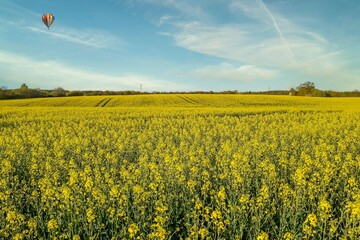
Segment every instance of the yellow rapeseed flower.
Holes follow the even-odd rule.
[[[57,221],[54,219],[52,219],[48,221],[47,226],[49,232],[53,231],[54,230],[58,229],[59,226]]]
[[[259,240],[269,240],[269,235],[265,232],[261,232],[260,235],[258,235],[256,239]]]
[[[136,235],[139,230],[138,224],[137,226],[134,222],[133,224],[130,224],[129,228],[128,226],[128,231],[130,238],[132,238]]]

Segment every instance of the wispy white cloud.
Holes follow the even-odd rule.
[[[229,10],[236,14],[238,14],[240,10],[241,12],[241,13],[251,18],[255,19],[260,20],[265,23],[268,23],[268,17],[264,13],[264,9],[259,8],[258,4],[253,0],[231,0],[228,2],[229,8]]]
[[[27,24],[27,20],[32,19],[39,16],[39,15],[34,12],[27,9],[15,3],[8,1],[3,1],[0,5],[0,30],[4,31],[8,31],[14,29],[18,29],[25,24]]]
[[[343,89],[345,85],[352,86],[358,86],[354,88],[360,88],[360,69],[352,69],[348,67],[348,62],[344,60],[341,56],[341,52],[330,52],[330,53],[322,55],[318,57],[302,63],[299,67],[301,68],[300,75],[302,76],[320,80],[328,82],[331,82],[332,86],[339,89]],[[347,90],[352,90],[351,88]]]
[[[207,55],[223,59],[229,59],[239,62],[239,65],[248,65],[261,66],[267,68],[272,68],[280,70],[295,69],[300,72],[306,72],[310,75],[320,70],[324,64],[323,59],[329,61],[328,65],[345,67],[341,58],[342,52],[331,50],[327,39],[323,36],[297,25],[291,21],[275,11],[270,12],[269,8],[261,1],[243,0],[245,1],[233,0],[229,1],[229,8],[234,13],[245,15],[251,19],[251,21],[240,23],[235,23],[217,24],[209,22],[195,21],[182,22],[178,21],[173,23],[177,30],[167,33],[167,35],[173,37],[177,46],[193,51]],[[311,61],[311,66],[307,65]]]
[[[190,1],[184,0],[149,0],[151,1],[155,1],[166,6],[176,9],[182,13],[185,14],[192,16],[203,17],[207,15],[205,11],[203,11],[203,9],[191,0]]]
[[[113,0],[113,2],[124,5],[124,4],[127,5],[134,6],[138,4],[146,4],[159,6],[170,9],[174,10],[183,15],[188,17],[205,18],[209,17],[209,16],[206,11],[202,8],[202,5],[207,2],[206,1],[202,2],[190,0],[125,0],[127,1],[121,0]],[[211,0],[206,0],[209,1]]]
[[[20,84],[26,82],[29,86],[34,87],[48,88],[51,89],[59,86],[69,90],[73,89],[84,90],[89,89],[106,90],[110,89],[121,90],[138,90],[141,83],[145,91],[160,91],[184,89],[184,86],[170,82],[138,74],[111,75],[92,71],[88,71],[80,69],[58,62],[49,60],[45,61],[41,61],[37,60],[10,52],[0,50],[0,78],[8,82]]]
[[[243,64],[258,65],[286,68],[292,66],[292,61],[288,54],[286,49],[278,38],[272,34],[265,31],[254,32],[253,27],[255,26],[234,24],[218,25],[214,25],[197,22],[178,24],[179,31],[172,34],[177,45],[186,49],[215,57],[234,60],[238,61]],[[298,39],[294,39],[290,44],[295,48],[299,48]],[[307,46],[313,48],[319,48],[307,41]],[[312,51],[308,47],[307,52]]]
[[[346,67],[346,62],[344,61],[340,61],[338,56],[342,53],[340,52],[332,52],[328,54],[321,55],[318,57],[307,61],[302,63],[301,67],[303,71],[302,74],[314,75],[318,74],[319,76],[328,77],[332,75],[335,75],[340,72]],[[315,72],[313,66],[316,64],[317,68]]]
[[[259,81],[266,80],[271,80],[275,79],[278,75],[278,71],[259,67],[252,65],[246,65],[238,67],[235,67],[231,64],[227,63],[223,63],[219,65],[212,65],[201,68],[194,71],[195,76],[199,77],[203,79],[220,80],[230,80],[246,82],[254,81],[261,80]]]
[[[285,37],[280,28],[274,15],[267,6],[262,0],[256,0],[256,2],[260,8],[264,9],[271,19],[273,24],[281,39],[283,44],[287,50],[292,61],[293,65],[296,65],[296,61],[293,53]]]
[[[58,40],[65,41],[78,44],[89,47],[102,49],[123,50],[128,44],[120,37],[116,36],[110,32],[97,29],[81,29],[63,26],[58,26],[55,20],[53,28],[57,29],[48,31],[42,23],[40,19],[41,13],[37,13],[29,10],[17,4],[9,2],[5,2],[5,5],[0,6],[0,14],[2,10],[7,13],[8,17],[5,19],[0,18],[1,29],[7,31],[9,28],[13,30],[16,29],[22,31],[29,31],[44,34]]]
[[[218,58],[220,63],[230,59],[240,67],[223,64],[208,66],[195,70],[198,77],[212,79],[245,80],[251,81],[255,79],[275,79],[278,75],[285,76],[292,76],[298,79],[316,80],[330,82],[336,88],[342,84],[353,85],[358,81],[357,77],[359,72],[350,67],[342,51],[338,49],[323,35],[298,24],[294,20],[287,18],[271,5],[266,5],[262,0],[228,0],[228,6],[229,12],[237,16],[245,17],[245,21],[218,23],[201,19],[186,20],[182,19],[169,19],[174,27],[173,31],[161,32],[162,35],[173,38],[176,45],[185,49]]]
[[[100,30],[94,29],[78,29],[66,27],[57,27],[55,31],[50,31],[42,28],[29,26],[26,28],[30,31],[48,35],[53,38],[65,41],[83,45],[90,47],[99,48],[105,48],[115,50],[119,50],[123,49],[128,44],[120,38],[115,36],[108,32]]]
[[[15,26],[16,28],[17,23],[13,21],[9,20],[1,19],[0,17],[0,30],[3,31],[8,31],[10,27],[14,27]]]
[[[39,14],[26,8],[25,8],[18,4],[10,1],[3,1],[1,5],[0,6],[0,11],[6,12],[6,13],[11,15],[15,17],[24,16],[28,16],[34,18],[38,17],[39,15]]]
[[[153,24],[158,27],[162,27],[161,26],[174,20],[175,19],[179,18],[177,17],[176,17],[169,15],[164,15],[162,16],[158,19],[153,21]]]
[[[261,0],[234,0],[218,1],[214,0],[200,3],[188,0],[177,1],[173,0],[129,0],[133,3],[144,3],[167,7],[178,10],[180,16],[176,18],[166,14],[157,19],[155,25],[160,27],[169,22],[174,30],[170,32],[159,31],[160,34],[174,39],[176,45],[185,49],[217,58],[221,61],[230,60],[239,64],[242,68],[222,64],[215,66],[206,66],[195,71],[198,76],[207,76],[209,80],[216,78],[220,79],[253,80],[260,76],[266,79],[272,79],[281,71],[291,71],[296,72],[301,76],[312,78],[318,78],[323,71],[330,73],[336,71],[333,69],[344,69],[345,65],[341,58],[342,52],[331,50],[329,42],[325,37],[318,33],[302,27],[280,13],[277,9]],[[246,21],[238,22],[216,23],[207,9],[212,3],[228,5],[229,15],[247,17]]]

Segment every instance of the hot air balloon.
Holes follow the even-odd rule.
[[[54,14],[48,13],[47,13],[42,16],[42,20],[44,23],[48,28],[48,30],[54,21],[55,19],[56,18],[52,15]]]

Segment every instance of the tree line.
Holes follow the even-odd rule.
[[[37,88],[29,88],[27,84],[23,83],[19,88],[15,89],[8,89],[5,87],[0,87],[0,99],[13,99],[30,98],[53,97],[80,96],[112,95],[128,95],[151,94],[171,94],[175,93],[180,94],[192,93],[201,94],[255,94],[278,95],[304,96],[321,97],[360,97],[360,91],[356,90],[352,91],[343,91],[321,90],[316,88],[314,82],[305,82],[294,88],[287,90],[251,91],[242,92],[235,90],[219,91],[221,92],[207,91],[179,92],[143,92],[130,90],[120,91],[113,91],[107,90],[103,91],[97,90],[78,90],[72,91],[66,90],[60,87],[50,90],[44,90]]]
[[[66,90],[60,87],[56,88],[52,90],[45,90],[37,88],[29,88],[24,82],[19,88],[15,89],[8,89],[5,87],[0,87],[0,99],[12,99],[31,98],[54,97],[78,96],[85,96],[108,95],[131,95],[140,94],[140,92],[128,90],[124,91],[111,91],[105,90],[107,91],[93,90],[83,90],[85,91],[76,90],[72,91]]]
[[[302,96],[323,97],[360,97],[360,91],[356,90],[352,91],[344,91],[340,92],[340,91],[325,90],[321,90],[316,88],[314,83],[309,81],[308,81],[299,85],[296,89],[292,88],[291,89],[290,88],[289,95],[298,96]]]

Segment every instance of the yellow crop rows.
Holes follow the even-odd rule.
[[[55,238],[60,239],[277,239],[360,239],[360,98],[334,99],[278,96],[210,95],[171,94],[165,95],[75,97],[0,101],[0,238],[19,239]]]

